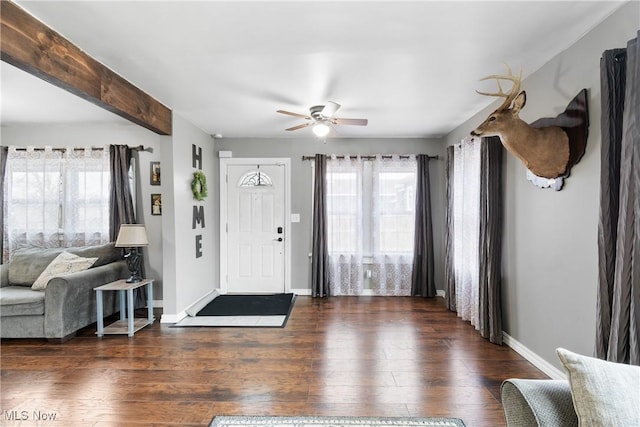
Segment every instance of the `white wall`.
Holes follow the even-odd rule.
[[[214,139],[173,112],[173,131],[171,147],[163,151],[162,165],[173,173],[165,173],[163,179],[163,265],[164,269],[163,310],[162,322],[176,322],[183,314],[184,310],[218,286],[218,226],[214,219],[214,209],[218,209],[218,204],[211,187],[211,179],[217,175],[218,167],[214,159]],[[191,183],[195,169],[192,165],[192,144],[202,148],[202,169],[208,179],[209,195],[204,202],[195,202],[191,190]],[[205,227],[192,228],[193,206],[204,206],[205,214]],[[202,256],[197,259],[195,248],[196,235],[202,235]]]
[[[313,155],[317,153],[332,154],[419,154],[440,155],[440,160],[430,160],[430,174],[431,180],[436,274],[435,277],[437,289],[443,289],[443,272],[442,267],[444,224],[444,145],[440,140],[426,139],[329,139],[325,144],[314,138],[303,138],[299,139],[285,138],[281,139],[256,138],[250,139],[224,139],[216,140],[216,151],[232,151],[234,158],[265,157],[276,157],[291,158],[291,212],[300,214],[301,222],[291,224],[292,260],[292,290],[310,290],[310,260],[308,255],[311,250],[311,233],[312,229],[311,214],[312,203],[311,172],[311,162],[302,160],[302,155]],[[219,180],[216,175],[214,183],[216,193],[214,197],[219,199]],[[219,211],[217,211],[215,221],[219,221]]]
[[[149,181],[149,161],[160,161],[164,149],[170,148],[171,138],[166,136],[161,136],[134,124],[103,124],[58,124],[54,125],[32,124],[2,126],[1,130],[2,138],[2,145],[24,147],[28,146],[41,147],[47,146],[58,147],[68,147],[104,146],[111,144],[135,146],[141,145],[152,148],[153,152],[138,152],[138,179],[136,191],[139,223],[144,223],[149,237],[150,244],[145,250],[145,268],[146,276],[154,279],[154,300],[162,299],[162,216],[152,216],[150,210],[150,194],[158,192],[164,186],[150,186]]]
[[[595,341],[596,307],[596,294],[598,273],[597,240],[599,203],[601,133],[600,86],[599,63],[603,51],[626,46],[627,41],[634,38],[640,26],[640,2],[631,2],[621,8],[583,38],[538,70],[524,70],[533,73],[523,81],[522,88],[527,91],[527,103],[520,115],[523,120],[531,122],[541,117],[552,117],[562,112],[571,99],[583,88],[588,88],[590,120],[589,135],[585,156],[571,171],[571,175],[560,192],[536,188],[525,179],[525,167],[511,154],[506,154],[504,175],[505,195],[503,311],[505,332],[551,364],[561,367],[555,354],[555,348],[564,347],[582,354],[592,355]],[[456,143],[482,122],[497,105],[493,104],[448,135],[446,141],[448,145]],[[500,63],[495,71],[500,72]]]

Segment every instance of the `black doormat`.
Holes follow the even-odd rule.
[[[217,297],[196,314],[196,316],[261,316],[288,315],[293,305],[294,297],[293,293],[285,294],[261,295],[221,295]]]

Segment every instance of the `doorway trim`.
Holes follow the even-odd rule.
[[[284,198],[285,202],[284,211],[284,228],[285,226],[284,241],[284,292],[287,293],[291,291],[291,193],[291,158],[220,158],[220,176],[219,178],[220,186],[220,290],[221,294],[226,294],[228,290],[227,226],[227,197],[228,175],[227,170],[229,165],[243,165],[255,167],[257,165],[283,165],[285,169],[284,174]]]

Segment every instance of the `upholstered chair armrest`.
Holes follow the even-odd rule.
[[[54,278],[48,282],[45,292],[45,337],[50,338],[63,338],[86,326],[91,323],[96,321],[96,298],[94,288],[129,276],[129,272],[125,261],[119,261],[90,269]],[[113,310],[106,309],[105,315],[111,314]]]
[[[8,276],[9,266],[8,264],[0,264],[0,287],[2,287],[9,286]]]
[[[568,381],[558,380],[543,380],[509,379],[502,383],[501,390],[501,398],[508,427],[528,427],[532,426],[551,427],[564,426],[569,427],[578,426],[578,419],[573,406],[570,386]]]

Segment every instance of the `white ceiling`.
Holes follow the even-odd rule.
[[[474,1],[168,1],[17,1],[22,7],[72,41],[86,52],[168,106],[173,111],[210,134],[221,134],[225,137],[308,137],[310,128],[288,133],[283,130],[305,121],[276,113],[278,108],[307,114],[309,107],[330,100],[342,105],[336,117],[369,118],[368,127],[342,126],[338,128],[341,137],[439,137],[451,131],[492,101],[475,93],[476,89],[493,90],[489,83],[477,82],[481,76],[503,72],[503,63],[510,63],[517,71],[521,66],[525,78],[579,39],[622,4],[617,1],[524,1],[496,2]],[[2,125],[24,122],[117,121],[123,120],[3,63],[2,70]]]

